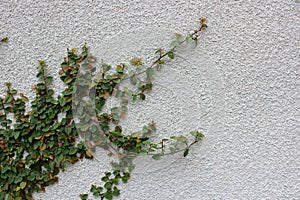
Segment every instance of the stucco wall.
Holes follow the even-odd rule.
[[[300,5],[298,0],[232,1],[191,0],[143,1],[59,1],[0,0],[0,36],[9,36],[9,43],[0,45],[0,82],[11,81],[13,85],[32,97],[30,86],[36,81],[35,76],[38,59],[44,59],[50,67],[50,73],[56,77],[55,85],[58,90],[64,88],[57,76],[59,65],[66,53],[66,48],[79,47],[86,42],[96,56],[108,62],[121,61],[136,56],[148,55],[154,48],[167,45],[172,33],[186,31],[194,28],[199,17],[207,17],[209,27],[201,37],[200,45],[194,49],[183,49],[177,53],[182,56],[172,65],[168,65],[158,75],[154,91],[146,101],[131,105],[131,111],[124,126],[126,130],[137,130],[151,120],[157,121],[159,137],[166,133],[179,133],[196,129],[204,130],[206,137],[202,143],[192,148],[190,155],[184,159],[179,156],[156,162],[142,158],[138,159],[137,169],[129,183],[121,186],[122,195],[119,199],[137,200],[168,199],[184,200],[213,199],[300,199],[300,71],[299,60]],[[99,182],[102,173],[109,168],[109,160],[102,151],[97,151],[95,162],[86,160],[69,167],[60,177],[59,183],[47,188],[45,193],[35,195],[36,199],[50,200],[58,199],[67,200],[79,199],[78,195],[89,190],[91,184]]]

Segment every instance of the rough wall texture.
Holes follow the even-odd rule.
[[[50,1],[8,0],[0,0],[0,36],[9,36],[11,42],[0,46],[0,82],[10,81],[18,88],[28,94],[33,95],[29,88],[35,80],[36,59],[45,59],[51,68],[50,72],[57,78],[55,84],[58,89],[63,88],[56,74],[68,47],[78,47],[87,42],[94,54],[108,62],[120,61],[135,56],[142,56],[160,45],[165,46],[172,32],[184,32],[194,27],[198,17],[207,17],[209,27],[202,36],[200,44],[195,50],[180,50],[181,58],[158,75],[156,88],[147,101],[133,105],[127,121],[124,125],[127,130],[136,130],[150,120],[157,121],[160,133],[179,132],[197,129],[203,130],[206,136],[202,144],[193,148],[190,156],[184,159],[177,157],[156,163],[142,158],[137,165],[137,170],[128,184],[121,186],[122,194],[120,199],[136,200],[169,199],[183,200],[214,199],[300,199],[300,69],[299,62],[300,4],[298,0],[289,0],[243,1],[239,0],[213,1],[209,0],[125,1],[64,1],[58,0]],[[46,193],[34,195],[36,199],[50,200],[59,199],[68,200],[79,199],[78,194],[89,191],[90,184],[98,182],[102,172],[109,168],[108,159],[98,150],[95,161],[86,160],[69,167],[60,177],[59,183],[47,188]]]

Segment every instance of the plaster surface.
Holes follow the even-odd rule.
[[[177,156],[156,162],[143,158],[137,159],[137,169],[128,183],[120,186],[122,194],[118,199],[135,200],[147,200],[251,199],[300,199],[300,45],[299,35],[300,29],[300,4],[298,0],[275,0],[255,1],[228,0],[220,1],[214,0],[118,1],[114,0],[108,1],[61,1],[0,0],[0,36],[9,36],[9,43],[0,45],[0,90],[4,89],[3,82],[10,81],[17,88],[32,98],[31,85],[37,81],[35,77],[37,64],[36,60],[43,59],[48,63],[49,71],[55,78],[54,85],[59,90],[64,88],[57,74],[67,48],[79,47],[86,42],[96,56],[110,63],[125,61],[136,56],[145,57],[145,62],[150,62],[153,49],[161,46],[166,48],[173,32],[185,33],[189,30],[193,30],[199,17],[207,17],[209,27],[201,36],[199,46],[178,51],[179,58],[172,63],[168,64],[157,75],[153,93],[144,101],[131,106],[124,128],[129,131],[139,130],[142,126],[153,120],[157,122],[159,132],[157,137],[170,134],[178,134],[196,129],[202,130],[206,136],[202,143],[192,148],[189,156],[185,158]],[[78,195],[89,191],[90,185],[99,182],[102,173],[109,169],[109,160],[100,149],[94,161],[84,160],[74,165],[70,165],[65,172],[61,173],[59,183],[46,188],[46,193],[35,194],[35,199],[50,200],[71,200],[79,199]]]

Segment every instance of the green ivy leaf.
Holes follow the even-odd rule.
[[[9,95],[5,97],[3,101],[4,103],[8,104],[12,102],[13,101],[13,97],[10,95]]]
[[[140,93],[139,95],[142,100],[145,100],[146,97],[144,93]]]
[[[127,183],[129,178],[130,177],[124,176],[121,178],[123,183]]]
[[[14,132],[14,138],[17,140],[20,134],[20,132]]]
[[[120,90],[119,89],[116,93],[115,97],[118,98],[120,98],[123,94],[124,93]]]
[[[61,96],[58,96],[58,100],[61,107],[62,106],[63,107],[66,103],[65,98]]]
[[[2,37],[0,41],[3,42],[8,42],[8,37]]]
[[[137,83],[137,78],[134,76],[133,75],[130,79],[130,82],[134,85],[138,84]]]
[[[45,82],[46,84],[50,84],[52,82],[53,78],[54,77],[49,76],[45,78]]]
[[[20,174],[14,179],[14,183],[20,183],[23,179],[23,178]]]
[[[59,154],[55,159],[57,163],[60,163],[63,159],[64,155],[63,154]]]
[[[112,186],[113,185],[109,182],[107,182],[104,184],[104,188],[108,189],[106,190],[111,190]]]
[[[188,34],[186,37],[186,43],[191,43],[193,41],[193,37],[192,34]]]
[[[119,196],[120,194],[120,190],[115,186],[114,185],[113,192],[113,196]]]
[[[204,23],[201,25],[201,27],[206,28],[208,27],[208,25]]]
[[[81,126],[80,129],[82,131],[87,131],[89,128],[89,124],[85,124]]]
[[[80,200],[87,200],[88,196],[88,194],[81,194],[78,196],[82,199]]]
[[[70,84],[74,79],[70,77],[67,77],[64,81],[65,84]]]
[[[189,148],[186,148],[184,151],[184,152],[183,156],[186,157],[187,156],[189,152]]]
[[[130,64],[132,64],[134,66],[138,66],[143,65],[142,59],[140,58],[133,58],[130,60]]]
[[[51,161],[53,162],[49,162],[49,166],[51,170],[53,170],[55,165],[55,162]]]
[[[169,53],[168,51],[168,56],[170,59],[174,59],[174,53],[175,52],[171,51]]]
[[[202,141],[202,139],[204,136],[205,135],[200,132],[197,132],[197,134],[195,138],[195,139],[198,143],[201,139]]]
[[[175,46],[179,45],[179,41],[177,40],[173,40],[170,44],[170,46],[174,47]]]
[[[152,159],[156,160],[160,160],[161,158],[161,154],[156,154],[152,156]]]
[[[27,180],[32,181],[35,179],[35,176],[32,172],[27,178]]]
[[[119,121],[120,120],[120,116],[118,114],[114,113],[113,112],[112,117],[115,121]]]
[[[26,187],[27,183],[23,181],[22,183],[21,181],[20,188],[23,189]]]
[[[151,78],[154,74],[154,69],[152,68],[147,68],[146,71],[147,78],[151,79]]]
[[[65,131],[67,134],[71,134],[72,130],[72,127],[68,126],[66,128],[65,126]]]
[[[72,155],[74,155],[77,151],[77,149],[75,147],[71,146],[69,150],[69,154]]]

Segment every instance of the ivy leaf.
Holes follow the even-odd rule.
[[[17,90],[13,89],[9,92],[14,95],[15,94],[17,94]]]
[[[120,190],[115,186],[114,185],[113,192],[113,196],[119,196],[120,194]]]
[[[14,132],[14,138],[17,139],[18,139],[18,138],[20,134],[20,132]]]
[[[104,189],[105,187],[108,191],[109,190],[112,188],[112,184],[110,182],[106,182],[104,185]]]
[[[76,148],[72,146],[73,147],[70,147],[69,153],[70,155],[74,155],[77,151],[77,149]]]
[[[7,104],[12,102],[13,101],[13,97],[10,95],[9,95],[5,97],[3,102]]]
[[[120,120],[120,116],[118,114],[114,113],[113,112],[112,117],[115,121],[119,121]]]
[[[152,156],[152,159],[156,160],[160,160],[161,158],[161,154],[156,154]]]
[[[113,194],[111,190],[107,191],[103,194],[103,197],[109,200],[112,200],[113,196]]]
[[[122,178],[122,182],[125,183],[127,183],[129,178],[130,177],[124,176]]]
[[[140,93],[139,95],[142,100],[145,100],[146,97],[144,93]]]
[[[27,183],[23,181],[22,183],[21,181],[20,188],[23,189],[26,187]]]
[[[85,124],[79,128],[81,129],[79,130],[83,131],[87,131],[89,128],[89,124]]]
[[[122,96],[123,94],[124,93],[120,90],[118,90],[115,95],[116,98],[118,98]]]
[[[45,78],[45,83],[48,84],[52,82],[53,78],[54,77],[49,76]]]
[[[176,152],[176,151],[174,147],[169,147],[170,153],[173,154]]]
[[[184,151],[184,152],[183,156],[186,157],[187,156],[189,152],[189,148],[186,148]]]
[[[88,196],[88,194],[81,194],[78,196],[82,199],[80,200],[87,200]]]
[[[72,132],[72,127],[67,126],[66,128],[65,126],[65,131],[68,135],[69,134]]]
[[[169,53],[168,51],[168,56],[170,59],[174,59],[174,53],[175,52],[171,51]]]
[[[158,62],[158,64],[164,64],[165,62],[165,60],[164,59],[160,59]]]
[[[87,157],[89,158],[93,158],[93,156],[90,150],[88,149],[87,148],[86,153]]]
[[[175,40],[171,42],[170,45],[171,46],[173,47],[179,45],[179,41],[177,40]]]
[[[134,76],[133,75],[130,79],[130,82],[134,85],[138,84],[137,83],[137,78]]]
[[[18,183],[22,181],[23,177],[21,175],[20,177],[20,173],[14,180],[14,183]]]
[[[65,98],[61,96],[58,96],[58,100],[61,106],[64,106],[66,103]]]
[[[201,140],[202,140],[202,139],[204,136],[205,135],[200,132],[197,132],[196,138],[195,139],[197,142]]]
[[[49,163],[49,167],[53,170],[55,165],[55,161],[54,163],[53,161]]]
[[[134,66],[139,66],[145,64],[143,63],[141,58],[133,58],[130,60],[130,64],[132,64]]]
[[[35,176],[32,172],[27,178],[27,180],[32,181],[35,179]]]
[[[154,71],[153,68],[150,68],[150,67],[146,69],[146,72],[147,78],[152,79],[150,78],[154,75]]]
[[[2,37],[0,41],[3,42],[7,42],[8,41],[8,37]]]
[[[201,26],[201,27],[206,28],[208,27],[207,24],[203,23]]]
[[[97,188],[95,184],[92,184],[90,189],[90,193],[91,191],[92,193],[96,191],[96,187]]]
[[[74,79],[70,77],[67,77],[64,81],[65,84],[67,84],[71,83]]]
[[[189,43],[193,41],[193,37],[192,34],[188,34],[186,37],[186,43]]]
[[[105,63],[103,63],[103,60],[101,64],[104,72],[105,73],[111,69],[112,67],[109,65]]]
[[[64,155],[62,153],[60,154],[55,158],[56,162],[60,163],[63,159]]]

